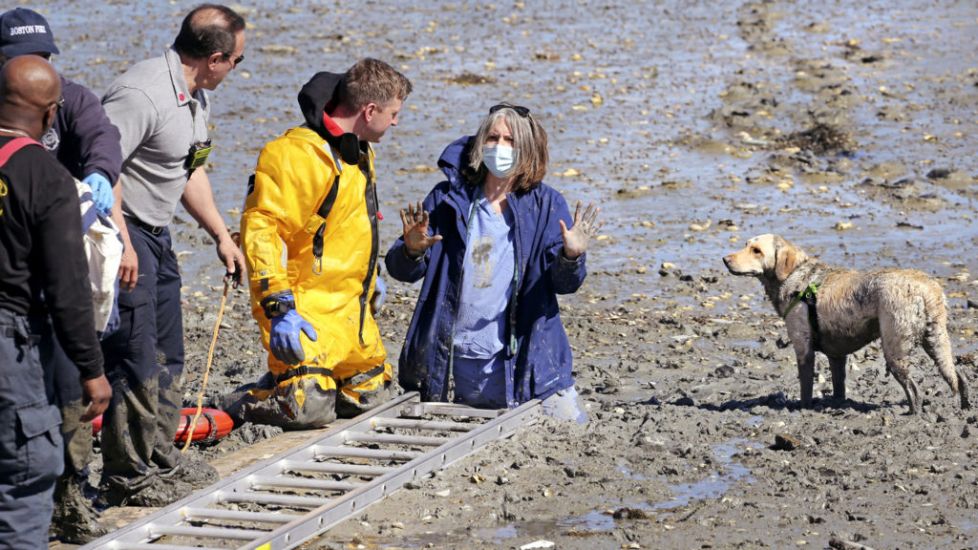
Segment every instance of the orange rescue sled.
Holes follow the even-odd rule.
[[[211,408],[203,408],[192,435],[192,441],[208,440],[213,441],[220,439],[228,435],[233,427],[233,420],[226,412]],[[175,443],[185,441],[190,424],[196,411],[195,407],[182,408],[180,422],[174,438]],[[92,421],[93,435],[98,433],[102,426],[102,416],[100,415]]]

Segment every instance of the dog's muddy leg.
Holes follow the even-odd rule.
[[[967,381],[961,373],[961,372],[956,370],[958,380],[960,401],[962,409],[966,410],[971,408],[970,404],[968,388]]]
[[[828,357],[832,377],[833,389],[833,398],[840,403],[845,401],[846,397],[846,375],[847,355],[840,357]]]
[[[908,401],[909,409],[908,413],[918,415],[921,411],[918,388],[910,376],[909,371],[909,362],[907,357],[902,357],[897,360],[886,359],[888,369],[904,390]]]
[[[914,334],[913,329],[914,323],[909,323],[888,311],[884,309],[879,318],[881,341],[881,345],[888,370],[902,387],[908,400],[909,414],[919,415],[921,411],[921,406],[918,389],[910,376],[910,360],[918,335]]]
[[[796,356],[801,395],[801,406],[806,407],[811,406],[813,393],[815,364],[815,352],[810,346],[805,349],[796,349]]]
[[[967,382],[961,372],[955,367],[950,346],[950,341],[945,324],[940,322],[933,322],[928,324],[927,331],[923,340],[922,346],[929,357],[933,360],[942,376],[951,388],[953,393],[959,394],[962,409],[969,409],[970,405]]]

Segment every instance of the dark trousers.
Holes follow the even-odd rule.
[[[158,472],[171,469],[178,464],[181,455],[173,442],[179,419],[182,402],[181,378],[184,362],[182,316],[180,300],[181,279],[169,232],[165,229],[156,235],[127,219],[127,227],[139,264],[138,284],[131,292],[121,288],[119,296],[120,328],[101,343],[106,362],[105,369],[113,390],[112,401],[103,417],[102,448],[104,467],[102,483],[119,485],[136,490],[152,480]]]
[[[39,336],[39,351],[41,364],[44,370],[46,387],[49,401],[58,407],[62,418],[61,433],[65,449],[64,476],[77,476],[87,478],[88,472],[87,468],[93,457],[93,439],[91,423],[81,423],[80,418],[87,408],[82,403],[82,391],[79,371],[73,362],[68,358],[56,337],[50,317],[46,315],[42,317],[31,317],[32,331]]]
[[[56,480],[63,468],[63,453],[61,436],[59,432],[60,418],[57,408],[49,403],[36,343],[31,336],[27,318],[0,309],[0,549],[46,549],[48,545],[48,531],[53,509],[52,498]]]

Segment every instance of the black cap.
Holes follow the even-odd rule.
[[[18,7],[0,15],[0,54],[10,58],[27,54],[59,54],[60,50],[56,47],[50,26],[43,16],[32,10]]]

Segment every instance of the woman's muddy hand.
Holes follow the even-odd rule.
[[[591,237],[597,234],[602,224],[597,222],[597,215],[601,211],[590,202],[582,213],[582,202],[577,200],[574,216],[572,229],[568,229],[564,221],[560,219],[560,223],[564,245],[563,255],[570,260],[575,260],[586,251]]]
[[[420,258],[427,249],[442,239],[441,235],[428,236],[429,224],[429,214],[423,209],[422,204],[419,202],[415,204],[408,204],[407,208],[399,210],[403,226],[403,238],[407,254],[413,258]]]

